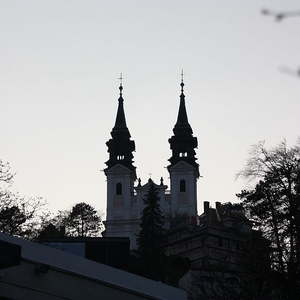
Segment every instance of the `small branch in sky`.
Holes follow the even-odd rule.
[[[273,17],[275,20],[275,21],[279,22],[286,18],[293,17],[299,17],[300,15],[300,11],[293,11],[281,12],[277,12],[272,10],[266,9],[262,9],[261,12],[264,15]]]
[[[284,19],[291,17],[300,17],[300,10],[296,11],[297,10],[291,11],[287,11],[283,12],[266,9],[262,9],[261,12],[264,15],[273,17],[275,21],[279,22],[283,20]],[[300,66],[298,69],[294,69],[284,66],[279,67],[279,69],[280,72],[285,73],[292,76],[299,77],[300,77]]]
[[[296,77],[300,77],[300,66],[298,69],[294,69],[284,66],[280,66],[279,69],[280,72]]]

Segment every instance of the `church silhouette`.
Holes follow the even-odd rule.
[[[105,232],[105,237],[130,237],[130,249],[137,249],[136,237],[140,229],[140,220],[144,206],[144,198],[147,193],[149,186],[149,181],[142,186],[140,178],[135,186],[137,175],[136,168],[133,164],[133,153],[135,150],[135,143],[132,139],[126,123],[126,119],[124,110],[123,87],[122,81],[119,88],[118,108],[114,127],[111,132],[111,138],[106,144],[108,148],[109,158],[106,162],[107,167],[104,171],[107,178],[107,218],[105,222],[106,231]],[[169,219],[179,216],[184,216],[190,222],[195,222],[197,215],[197,181],[200,175],[195,150],[198,145],[197,138],[193,136],[193,131],[189,123],[185,104],[184,83],[182,78],[180,85],[181,89],[180,96],[180,100],[177,121],[173,129],[173,136],[168,140],[172,154],[169,160],[169,164],[167,168],[170,175],[170,189],[163,183],[163,179],[160,180],[160,184],[154,184],[158,192],[160,200],[160,208],[165,217],[167,227]]]

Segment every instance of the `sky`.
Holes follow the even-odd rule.
[[[249,184],[245,180],[236,179],[236,175],[245,165],[251,145],[265,139],[267,146],[274,146],[285,138],[289,145],[294,145],[299,135],[300,79],[279,71],[282,66],[294,69],[300,66],[300,18],[289,18],[280,23],[260,13],[262,8],[287,11],[300,8],[298,0],[226,0],[153,1],[138,0],[116,1],[68,0],[34,1],[0,0],[0,159],[9,162],[16,173],[13,189],[26,196],[41,196],[47,201],[50,209],[54,211],[71,208],[75,203],[86,201],[104,213],[106,209],[106,179],[103,171],[108,155],[105,143],[110,137],[110,132],[114,124],[117,107],[119,73],[123,72],[123,95],[128,128],[136,144],[135,161],[138,176],[144,182],[151,176],[157,183],[162,175],[169,185],[166,167],[171,154],[168,141],[177,117],[180,89],[180,71],[184,69],[186,104],[189,120],[199,144],[197,154],[201,175],[198,184],[198,202],[199,212],[203,211],[203,201],[237,202],[236,193]]]

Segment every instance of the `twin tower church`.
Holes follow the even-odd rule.
[[[107,178],[107,215],[105,225],[106,227],[105,236],[110,237],[129,237],[131,249],[137,248],[136,237],[140,229],[140,220],[144,206],[144,199],[148,191],[149,183],[142,185],[140,178],[135,185],[137,179],[136,168],[133,164],[133,153],[135,150],[135,143],[132,139],[126,123],[124,108],[124,101],[122,92],[123,88],[121,83],[119,88],[120,94],[118,101],[118,109],[115,124],[111,132],[111,138],[106,144],[108,148],[109,158],[106,164],[107,166],[104,171]],[[198,144],[197,138],[193,136],[193,132],[188,120],[185,103],[184,84],[182,80],[181,85],[180,101],[177,121],[173,130],[173,135],[169,140],[170,148],[172,152],[167,169],[170,175],[170,191],[163,181],[162,177],[159,184],[155,184],[160,198],[160,207],[167,220],[168,218],[185,215],[190,220],[196,219],[197,213],[197,180],[199,177],[199,164],[198,166],[195,150]]]

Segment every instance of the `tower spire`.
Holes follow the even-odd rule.
[[[121,164],[127,167],[135,172],[136,167],[133,164],[133,156],[132,152],[135,151],[135,145],[134,141],[130,139],[131,137],[130,133],[127,127],[126,120],[123,102],[124,104],[123,93],[123,86],[122,82],[123,78],[121,72],[120,77],[120,81],[119,90],[120,92],[118,100],[118,106],[115,124],[111,132],[111,138],[106,144],[108,148],[108,151],[110,155],[109,159],[106,163],[107,167],[106,170],[112,167],[117,164]]]
[[[112,134],[113,138],[116,135],[122,134],[122,135],[130,138],[130,134],[126,124],[126,119],[124,109],[123,89],[122,80],[123,80],[122,73],[120,73],[119,81],[120,79],[119,91],[118,106],[116,118],[114,127],[111,134]]]
[[[197,138],[193,136],[193,132],[188,120],[185,103],[184,86],[183,75],[183,69],[181,75],[181,82],[180,84],[181,88],[180,101],[177,119],[176,123],[173,130],[174,135],[169,139],[170,147],[172,151],[172,156],[169,160],[171,164],[168,168],[174,165],[178,162],[182,160],[188,162],[196,168],[197,176],[199,176],[199,167],[196,161],[197,159],[195,156],[196,154],[194,149],[198,146]]]
[[[191,134],[193,133],[190,125],[188,121],[188,120],[185,103],[184,86],[183,78],[184,74],[182,69],[181,76],[181,80],[180,87],[181,85],[180,103],[178,113],[177,121],[174,128],[174,134],[175,132],[175,131],[179,133],[179,131],[186,131],[186,132]]]

